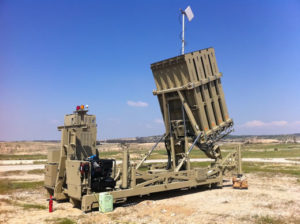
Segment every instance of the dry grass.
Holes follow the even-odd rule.
[[[25,157],[33,154],[33,156],[38,154],[42,155],[46,155],[48,150],[55,149],[59,149],[61,143],[57,142],[0,142],[0,154],[4,155],[4,156],[8,154],[22,155],[21,158],[25,155],[24,159],[29,159]]]
[[[287,223],[286,221],[280,218],[268,216],[258,216],[253,218],[255,219],[254,222],[256,224],[283,224]]]
[[[1,172],[1,175],[4,176],[18,175],[25,174],[25,171],[15,170],[16,171],[11,171]]]
[[[0,199],[0,203],[1,202],[11,205],[21,207],[26,210],[31,209],[43,209],[41,210],[47,209],[47,207],[43,205],[39,204],[27,203],[21,203],[17,201],[13,200],[5,199]]]
[[[53,219],[45,220],[50,223],[61,224],[73,224],[77,223],[73,220],[68,218],[56,218],[54,219]]]

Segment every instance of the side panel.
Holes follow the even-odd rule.
[[[58,163],[60,158],[60,149],[56,149],[58,150],[48,150],[48,154],[47,159],[49,160],[46,162],[51,163]]]
[[[152,69],[157,89],[157,90],[161,90],[170,89],[186,85],[195,79],[194,78],[190,73],[186,62],[183,56],[178,56],[180,57],[173,58],[165,62],[164,61],[159,64],[155,69]]]
[[[53,188],[55,185],[57,174],[58,170],[57,172],[58,164],[46,164],[45,167],[45,174],[44,185],[48,187]]]
[[[58,168],[58,173],[56,179],[55,187],[54,192],[54,197],[59,200],[65,199],[66,198],[64,194],[63,193],[63,186],[65,182],[65,164],[67,157],[68,146],[69,142],[68,143],[69,138],[68,137],[68,133],[67,129],[64,129],[62,130],[61,143],[60,158]]]
[[[82,191],[82,184],[80,170],[80,165],[81,161],[69,160],[67,160],[66,163],[66,181],[68,188],[68,196],[79,200],[81,199]]]

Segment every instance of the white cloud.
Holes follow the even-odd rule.
[[[164,124],[163,120],[161,119],[155,119],[154,122],[158,124]]]
[[[288,124],[288,122],[286,121],[273,121],[269,123],[269,125],[280,126],[284,126]]]
[[[137,102],[133,101],[127,101],[127,105],[134,107],[147,107],[148,105],[148,103],[140,101],[135,101]]]
[[[248,127],[260,127],[265,125],[265,123],[261,121],[257,120],[254,120],[252,121],[247,122],[241,126]]]
[[[236,128],[236,133],[239,134],[250,134],[254,135],[273,134],[285,134],[300,133],[300,121],[287,121],[283,120],[279,121],[272,121],[266,122],[258,120],[253,120],[239,125],[239,124],[235,126]]]
[[[265,122],[257,120],[252,120],[254,121],[249,121],[242,125],[240,126],[244,127],[248,127],[251,128],[255,127],[259,127],[276,126],[285,126],[289,123],[286,121],[277,121]]]

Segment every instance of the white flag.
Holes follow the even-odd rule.
[[[184,10],[186,17],[187,15],[188,20],[191,21],[194,17],[194,15],[192,11],[190,6],[189,6]]]

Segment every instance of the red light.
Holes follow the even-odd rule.
[[[80,110],[80,106],[77,106],[76,109],[77,111]]]

